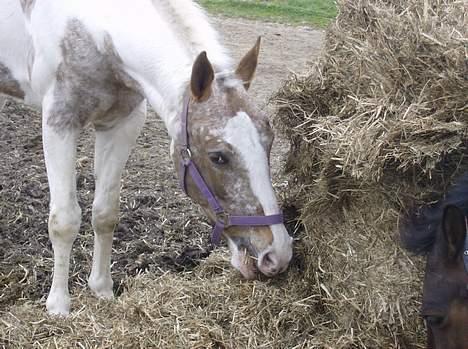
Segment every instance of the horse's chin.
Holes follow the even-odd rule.
[[[250,280],[256,279],[258,270],[256,265],[256,261],[251,257],[247,254],[246,254],[243,261],[241,261],[241,262],[238,269],[242,275],[245,279]]]
[[[258,271],[256,263],[256,258],[251,257],[249,253],[248,253],[246,249],[239,250],[235,244],[228,240],[231,243],[229,243],[232,256],[231,261],[232,266],[240,272],[245,279],[249,280],[256,279]]]

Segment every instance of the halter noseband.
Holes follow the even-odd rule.
[[[282,224],[284,220],[282,213],[272,215],[256,216],[234,216],[226,213],[215,196],[206,183],[192,159],[192,155],[190,149],[188,137],[188,114],[190,98],[188,94],[184,97],[184,103],[181,115],[181,133],[179,143],[181,160],[179,173],[180,185],[183,191],[187,194],[186,181],[187,174],[189,174],[202,195],[207,201],[216,216],[216,222],[213,228],[211,236],[211,240],[214,245],[218,245],[220,241],[223,230],[230,226],[267,226],[275,224]]]

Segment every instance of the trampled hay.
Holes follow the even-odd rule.
[[[325,48],[319,61],[306,76],[291,77],[274,99],[278,107],[276,125],[292,144],[287,168],[290,178],[289,190],[283,193],[286,206],[294,206],[300,210],[295,256],[288,273],[274,280],[245,282],[230,267],[225,252],[215,252],[192,271],[180,272],[173,271],[158,275],[146,274],[125,280],[125,290],[114,302],[98,301],[85,289],[74,295],[72,316],[66,320],[50,318],[44,314],[43,302],[34,303],[23,301],[0,312],[0,346],[11,348],[375,348],[418,348],[424,345],[424,329],[418,313],[421,288],[422,260],[408,255],[399,245],[397,233],[399,216],[415,205],[438,199],[452,180],[468,169],[466,154],[468,118],[466,93],[468,86],[466,60],[467,30],[466,9],[463,1],[433,0],[372,1],[340,1],[338,20],[328,28]]]

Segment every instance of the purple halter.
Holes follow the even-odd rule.
[[[186,177],[188,173],[203,196],[207,201],[209,205],[216,215],[216,222],[213,228],[211,236],[211,240],[214,245],[218,245],[220,241],[223,230],[230,226],[266,226],[276,224],[282,224],[284,220],[282,213],[265,216],[233,216],[225,212],[215,196],[211,191],[199,171],[192,159],[192,155],[190,150],[188,136],[188,113],[190,98],[186,96],[184,102],[183,110],[181,114],[181,122],[180,153],[181,157],[180,170],[180,185],[183,191],[187,194],[186,185]]]

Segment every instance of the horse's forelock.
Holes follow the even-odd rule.
[[[427,208],[421,212],[415,211],[403,219],[403,221],[400,226],[400,237],[403,247],[409,251],[419,255],[428,253],[432,248],[435,243],[437,237],[437,233],[440,225],[441,215],[439,208]]]
[[[404,218],[400,228],[400,236],[403,246],[408,250],[417,254],[425,254],[430,251],[436,242],[439,229],[442,221],[444,208],[449,205],[453,205],[459,207],[463,212],[465,216],[468,216],[468,173],[459,179],[447,194],[445,198],[438,203],[434,205],[414,210]]]

